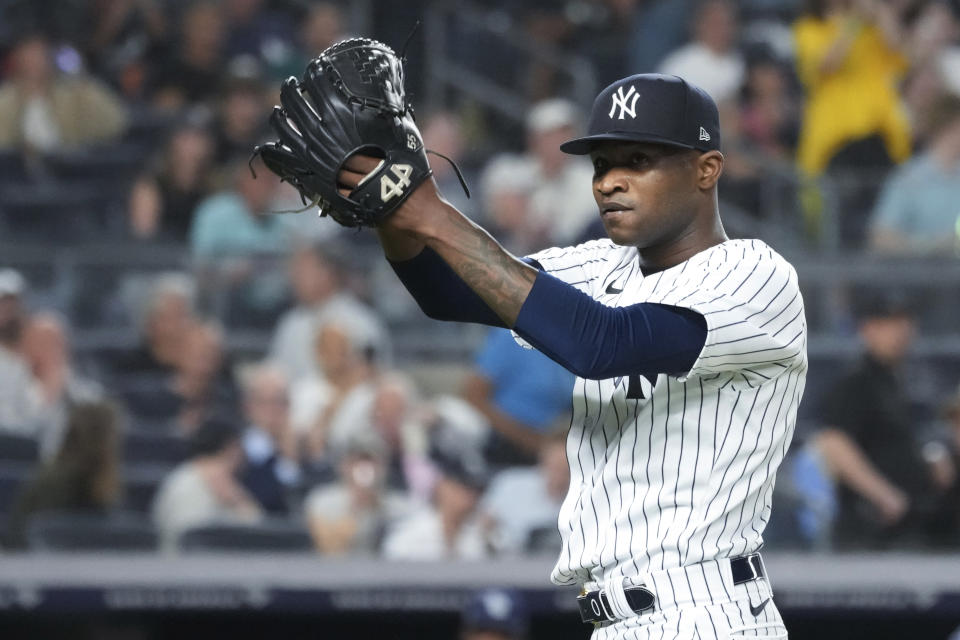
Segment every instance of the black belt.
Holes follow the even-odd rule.
[[[577,597],[583,623],[590,623],[608,622],[614,619],[607,614],[612,611],[605,590],[596,590]],[[759,552],[750,555],[737,557],[730,560],[730,567],[734,585],[742,584],[765,576],[763,564]],[[653,607],[655,602],[655,595],[644,586],[632,586],[624,588],[624,594],[632,610],[639,613]]]

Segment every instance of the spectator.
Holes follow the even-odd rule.
[[[566,429],[553,432],[545,438],[538,457],[539,462],[537,468],[516,468],[503,470],[494,476],[481,504],[481,511],[491,533],[491,539],[497,551],[512,554],[520,554],[536,546],[537,551],[560,551],[560,542],[557,526],[560,507],[569,487],[570,476],[566,453]],[[548,533],[555,544],[547,550],[541,537]]]
[[[681,77],[692,84],[701,87],[718,103],[736,98],[745,80],[745,64],[742,54],[737,50],[738,40],[738,25],[735,5],[727,0],[704,0],[697,7],[693,15],[692,26],[693,41],[670,53],[660,66],[660,72]]]
[[[22,491],[11,512],[8,527],[10,547],[22,548],[27,546],[27,528],[31,516],[39,512],[51,510],[105,514],[117,503],[120,493],[118,438],[118,417],[114,407],[106,403],[77,403],[70,409],[65,436],[54,458],[45,464]]]
[[[304,7],[305,13],[300,21],[300,26],[297,31],[299,47],[291,52],[286,49],[278,50],[277,55],[268,56],[265,61],[270,77],[274,80],[280,81],[290,76],[300,76],[311,59],[330,46],[347,37],[344,26],[345,19],[340,8],[332,2],[315,1]]]
[[[171,134],[161,155],[146,172],[137,179],[131,190],[129,201],[129,216],[130,232],[133,237],[142,240],[163,241],[186,244],[192,223],[194,211],[202,200],[211,192],[212,182],[213,138],[202,120],[195,117],[182,122]]]
[[[463,173],[467,184],[473,183],[472,174],[465,165],[465,145],[463,137],[464,126],[457,114],[447,111],[439,111],[431,114],[423,119],[422,132],[425,147],[453,160]],[[436,158],[431,163],[434,178],[447,199],[460,210],[472,212],[476,209],[473,202],[467,198],[454,169],[453,165],[442,158]]]
[[[387,484],[390,488],[407,493],[417,500],[427,500],[434,477],[433,469],[427,456],[427,431],[426,418],[417,389],[407,376],[397,373],[389,373],[378,377],[375,394],[370,412],[371,430],[382,439],[387,448],[386,461]]]
[[[796,106],[796,97],[792,94],[790,76],[781,63],[769,58],[757,60],[748,67],[741,118],[744,138],[766,157],[785,162],[792,162],[796,142],[799,119]]]
[[[152,507],[152,516],[165,548],[173,550],[181,533],[193,527],[222,523],[251,523],[261,519],[262,513],[256,502],[247,492],[237,478],[244,460],[240,431],[232,422],[213,417],[205,421],[191,437],[192,457],[173,470],[159,488]]]
[[[904,48],[909,51],[910,69],[901,84],[900,90],[909,118],[915,150],[925,148],[935,134],[931,130],[930,123],[941,97],[948,93],[958,94],[957,77],[951,77],[948,61],[960,51],[956,44],[960,28],[955,10],[960,7],[956,5],[952,9],[949,2],[937,2],[917,3],[913,8],[914,18],[909,25]]]
[[[219,327],[209,322],[193,321],[183,331],[172,369],[168,373],[158,376],[152,375],[124,384],[122,392],[128,408],[135,418],[148,426],[165,429],[172,429],[183,435],[189,435],[210,415],[224,415],[236,418],[236,393],[228,367],[224,365],[223,336]]]
[[[526,156],[533,168],[535,186],[530,195],[531,222],[549,233],[548,244],[563,245],[578,237],[582,232],[596,217],[597,208],[591,192],[581,187],[592,182],[593,169],[589,161],[581,157],[566,154],[560,151],[560,144],[574,137],[579,119],[573,104],[563,99],[551,99],[535,104],[528,115],[526,123],[528,135]]]
[[[907,60],[900,48],[901,28],[899,17],[890,3],[865,0],[811,0],[804,15],[793,25],[798,73],[806,91],[806,97],[798,151],[799,167],[810,175],[821,175],[838,154],[845,151],[844,166],[857,166],[859,158],[865,158],[866,166],[876,166],[874,155],[886,156],[890,161],[901,162],[910,155],[910,136],[909,127],[896,86],[907,67]]]
[[[340,478],[334,485],[316,487],[305,500],[305,511],[311,534],[318,549],[325,554],[373,554],[378,550],[384,533],[392,524],[410,512],[410,502],[403,494],[389,488],[387,481],[387,447],[374,432],[361,432],[348,439],[338,469]]]
[[[149,293],[138,311],[137,323],[141,336],[141,343],[134,351],[119,357],[114,367],[117,379],[127,379],[133,376],[158,379],[171,373],[176,365],[182,350],[183,341],[187,331],[194,322],[194,307],[195,287],[191,278],[182,273],[170,272],[157,275],[149,285]]]
[[[195,212],[190,237],[193,256],[203,262],[228,268],[236,279],[241,281],[250,278],[253,267],[249,260],[257,255],[282,253],[288,246],[289,239],[285,223],[280,216],[273,215],[272,206],[280,180],[257,159],[252,163],[256,174],[252,174],[245,160],[233,163],[229,172],[232,179],[232,189],[208,197],[202,201]]]
[[[530,196],[536,185],[534,166],[520,158],[503,153],[486,165],[481,181],[481,194],[486,225],[505,247],[516,255],[526,255],[548,245],[549,230],[541,224],[533,222],[530,210]]]
[[[318,327],[313,344],[321,375],[303,380],[294,388],[292,417],[295,429],[305,439],[309,458],[315,463],[329,462],[337,457],[339,448],[358,430],[369,429],[369,416],[376,388],[373,379],[373,368],[364,354],[365,345],[347,318],[337,318],[326,321]]]
[[[43,424],[38,435],[42,451],[46,457],[59,450],[67,425],[69,407],[78,402],[90,402],[102,396],[103,391],[98,384],[79,375],[72,362],[66,327],[63,320],[52,312],[36,313],[27,320],[22,339],[22,352],[33,376],[35,393],[39,396],[43,411]]]
[[[314,342],[317,326],[329,317],[349,318],[354,329],[364,334],[364,342],[372,347],[372,352],[368,355],[377,360],[388,360],[390,348],[386,329],[374,311],[359,301],[345,286],[343,258],[332,243],[296,247],[289,260],[289,277],[296,305],[282,316],[271,341],[269,358],[286,373],[290,380],[295,382],[318,374],[315,351],[304,347]]]
[[[151,84],[154,105],[161,109],[174,111],[192,103],[209,102],[215,98],[220,88],[219,83],[223,73],[225,26],[218,3],[204,0],[187,5],[181,17],[176,42],[167,56],[156,64]]]
[[[285,515],[289,510],[288,493],[298,488],[300,481],[299,454],[289,420],[289,391],[287,379],[280,371],[265,365],[259,365],[246,372],[243,381],[243,403],[247,426],[242,439],[247,462],[241,478],[243,484],[264,510],[273,514]]]
[[[512,590],[494,589],[486,589],[471,596],[462,612],[460,640],[525,640],[528,624],[526,606],[521,594]]]
[[[476,357],[474,369],[467,377],[464,383],[463,397],[487,419],[491,429],[486,448],[486,458],[491,464],[499,467],[514,465],[532,465],[546,438],[546,433],[559,417],[569,410],[570,396],[575,376],[539,352],[518,346],[509,331],[504,329],[491,329],[483,346]]]
[[[307,55],[300,69],[301,73],[307,61],[335,43],[345,38],[344,17],[340,8],[334,2],[312,2],[303,21],[301,32],[302,50]]]
[[[169,27],[167,17],[160,2],[156,0],[94,0],[87,3],[87,25],[89,37],[86,42],[84,49],[91,66],[101,76],[109,79],[120,87],[124,96],[130,99],[142,97],[150,58],[158,54],[167,40]]]
[[[186,435],[193,433],[205,420],[214,415],[236,418],[236,392],[230,372],[225,360],[222,330],[212,322],[196,322],[186,333],[176,369],[169,381],[168,389],[171,393],[171,416],[180,432]]]
[[[957,226],[959,218],[956,204],[960,199],[960,96],[944,96],[931,115],[931,142],[924,152],[897,169],[885,184],[874,212],[871,231],[871,247],[878,252],[897,254],[940,255],[953,255],[958,247]]]
[[[724,151],[724,170],[719,182],[719,195],[725,203],[734,205],[753,216],[760,217],[765,214],[762,197],[764,178],[770,180],[769,176],[764,176],[764,166],[758,151],[744,134],[742,116],[737,104],[732,102],[718,104],[721,121],[721,135]]]
[[[0,269],[0,430],[35,436],[39,428],[42,405],[35,392],[30,368],[21,351],[21,338],[27,317],[21,300],[27,286],[20,273],[12,269]]]
[[[50,43],[42,34],[27,34],[19,39],[11,55],[12,67],[10,75],[0,88],[0,148],[24,150],[28,153],[50,153],[112,140],[120,136],[127,124],[127,118],[123,104],[111,91],[94,79],[81,75],[68,75],[57,71]]]
[[[287,51],[293,26],[289,17],[286,13],[270,9],[264,0],[226,0],[221,3],[227,32],[226,53],[229,58],[240,56],[254,56],[266,60],[276,56],[289,55]]]
[[[838,512],[833,529],[833,542],[838,549],[885,549],[909,547],[920,543],[930,517],[928,496],[932,486],[930,472],[920,453],[918,418],[904,389],[902,365],[914,333],[914,326],[904,301],[890,294],[862,300],[860,307],[859,333],[865,348],[864,356],[857,367],[832,387],[825,397],[821,413],[824,427],[816,437],[816,444],[828,468],[838,484]]]
[[[689,28],[689,18],[693,13],[695,0],[651,0],[642,3],[633,24],[633,35],[627,53],[630,59],[630,67],[633,73],[647,73],[652,72],[659,67],[663,59],[687,40]]]
[[[489,472],[480,453],[472,448],[449,427],[438,427],[434,432],[430,455],[440,473],[433,488],[432,503],[401,521],[388,531],[383,546],[383,555],[390,560],[438,560],[449,558],[478,560],[488,555],[489,551],[478,513],[479,500],[489,480]]]
[[[607,86],[619,79],[638,72],[636,66],[632,65],[628,55],[638,27],[637,20],[641,13],[643,6],[649,3],[638,0],[601,0],[590,4],[593,11],[586,12],[578,19],[575,38],[577,54],[588,57],[592,65],[595,76],[592,80],[595,86]]]
[[[264,141],[267,109],[267,93],[263,81],[260,62],[255,58],[248,55],[232,59],[228,66],[227,76],[219,96],[218,109],[215,131],[216,145],[215,159],[219,165],[227,165],[236,158],[247,158],[257,144]]]

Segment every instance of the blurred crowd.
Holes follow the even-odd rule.
[[[174,550],[262,546],[413,560],[557,551],[556,518],[569,481],[564,442],[573,377],[544,356],[517,346],[508,330],[481,331],[468,360],[431,371],[430,357],[397,359],[399,330],[418,325],[428,339],[442,330],[421,317],[381,260],[372,267],[369,236],[344,232],[312,213],[276,215],[303,208],[298,196],[249,155],[270,133],[265,124],[282,78],[300,73],[309,57],[356,31],[357,8],[347,3],[282,0],[80,0],[48,2],[4,1],[0,45],[0,244],[55,248],[110,244],[131,250],[131,267],[52,283],[0,259],[0,537],[4,549],[84,548],[97,545]],[[950,260],[960,244],[960,6],[938,0],[602,0],[514,2],[483,0],[472,4],[498,28],[485,31],[454,22],[448,56],[505,87],[530,107],[514,122],[464,92],[417,110],[426,146],[457,161],[476,194],[468,200],[448,163],[433,164],[442,192],[517,255],[601,236],[587,161],[560,153],[558,144],[580,132],[588,105],[577,101],[562,68],[498,45],[504,31],[538,49],[576,54],[589,63],[599,87],[629,73],[658,71],[682,76],[707,90],[720,105],[725,166],[720,191],[723,213],[735,221],[782,225],[813,253],[832,241],[851,251]],[[890,293],[855,297],[847,333],[864,351],[818,395],[780,476],[767,541],[772,549],[960,548],[960,395],[913,396],[906,366],[918,319],[909,299]],[[391,16],[390,3],[369,2],[366,27],[398,48],[413,26]],[[78,326],[106,331],[106,345],[78,353],[71,341]],[[137,259],[171,249],[187,258],[147,270]],[[425,91],[426,70],[410,72],[414,104]],[[412,38],[411,61],[422,57],[423,33]],[[68,284],[76,293],[64,309],[56,292]],[[403,17],[427,9],[425,0],[404,8]]]

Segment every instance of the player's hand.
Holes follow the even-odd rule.
[[[417,187],[398,209],[385,219],[382,226],[419,236],[433,216],[439,214],[439,208],[444,204],[435,181],[431,176]],[[362,182],[366,176],[377,169],[381,159],[356,153],[348,159],[343,168],[337,176],[337,183],[339,194],[346,196]]]
[[[890,486],[876,497],[873,502],[879,513],[882,521],[886,524],[892,526],[902,519],[909,509],[909,499],[905,493],[896,487]]]

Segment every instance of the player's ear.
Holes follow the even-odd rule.
[[[717,183],[722,172],[723,164],[723,155],[718,151],[709,151],[699,155],[697,166],[698,172],[698,185],[700,189],[707,190],[712,189]]]

